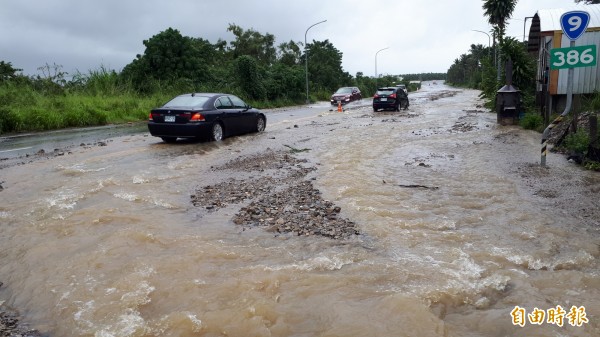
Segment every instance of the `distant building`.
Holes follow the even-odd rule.
[[[600,4],[598,5],[574,5],[566,8],[552,9],[541,9],[533,16],[529,33],[527,47],[530,54],[537,59],[537,77],[536,100],[539,106],[546,107],[545,111],[562,113],[566,104],[567,82],[568,69],[550,70],[550,49],[570,47],[570,40],[563,34],[560,19],[564,13],[572,11],[587,11],[590,16],[590,21],[586,32],[576,41],[575,46],[592,45],[600,46]],[[573,105],[579,107],[581,94],[590,94],[600,90],[600,66],[574,68],[573,92],[574,96]]]

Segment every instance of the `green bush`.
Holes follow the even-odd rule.
[[[596,91],[592,94],[593,95],[587,96],[584,100],[583,108],[584,107],[587,111],[596,111],[596,112],[600,111],[600,92]]]
[[[540,131],[540,132],[543,131],[544,124],[544,120],[542,116],[536,113],[526,113],[523,118],[519,121],[520,126],[525,129]]]
[[[585,162],[584,161],[584,166],[586,169],[596,171],[600,171],[600,162],[593,161],[589,161],[589,160]]]
[[[565,139],[565,148],[569,150],[578,153],[586,155],[589,144],[589,136],[587,132],[583,130],[579,130],[575,133],[570,133]]]
[[[20,115],[12,111],[7,107],[0,106],[0,134],[13,131],[22,129],[24,122]]]

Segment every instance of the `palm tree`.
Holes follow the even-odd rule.
[[[493,27],[497,28],[499,40],[500,44],[502,44],[504,32],[505,32],[506,22],[511,16],[516,6],[517,0],[483,0],[483,4],[484,14],[488,17],[488,21]]]
[[[516,6],[517,0],[483,0],[484,15],[488,16],[488,21],[492,26],[494,31],[498,34],[499,46],[501,48],[503,44],[503,38],[505,32],[506,22],[511,16]],[[498,82],[500,81],[501,67],[501,62],[497,61],[497,76]],[[502,56],[498,56],[498,60],[500,60]]]

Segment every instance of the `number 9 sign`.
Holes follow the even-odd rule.
[[[590,21],[590,16],[588,12],[582,11],[571,11],[563,14],[560,19],[561,26],[564,34],[572,41],[577,40],[585,31]]]

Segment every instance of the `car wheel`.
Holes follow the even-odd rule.
[[[175,143],[177,138],[175,137],[161,137],[162,140],[166,143]]]
[[[377,108],[373,107],[373,111],[376,112],[377,112]]]
[[[255,131],[260,133],[264,131],[266,127],[266,121],[264,117],[260,116],[257,119]]]
[[[214,141],[221,141],[223,138],[223,129],[222,125],[218,122],[215,122],[212,127],[211,132],[211,139]]]

